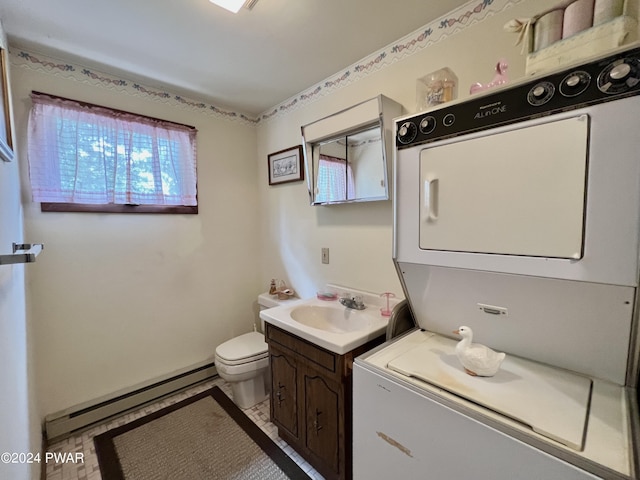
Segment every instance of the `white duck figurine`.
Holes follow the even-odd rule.
[[[484,345],[472,343],[473,332],[468,326],[462,326],[452,333],[462,335],[462,340],[456,346],[455,351],[458,358],[467,373],[473,376],[483,376],[490,377],[495,375],[507,354],[497,352]]]

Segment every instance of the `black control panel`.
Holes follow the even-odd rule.
[[[525,82],[455,104],[419,114],[396,122],[396,147],[400,149],[503,125],[560,112],[640,94],[640,47],[543,77],[537,77],[529,82]]]

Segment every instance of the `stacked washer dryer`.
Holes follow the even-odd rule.
[[[394,224],[394,259],[409,305],[420,328],[358,359],[354,368],[354,478],[364,478],[537,479],[638,478],[638,308],[640,215],[640,48],[626,48],[610,55],[396,121]],[[453,352],[458,339],[451,333],[463,324],[472,327],[476,340],[508,354],[502,368],[493,378],[471,377],[464,372]]]

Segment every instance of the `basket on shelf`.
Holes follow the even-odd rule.
[[[636,0],[565,0],[554,7],[539,13],[528,19],[513,19],[503,27],[507,31],[519,34],[516,44],[522,44],[522,52],[527,54],[525,72],[528,76],[556,69],[566,65],[593,57],[604,55],[625,45],[637,42],[639,37],[638,27],[639,5]]]

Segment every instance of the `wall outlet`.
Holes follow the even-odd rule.
[[[329,264],[329,248],[322,248],[322,263],[325,264]]]

